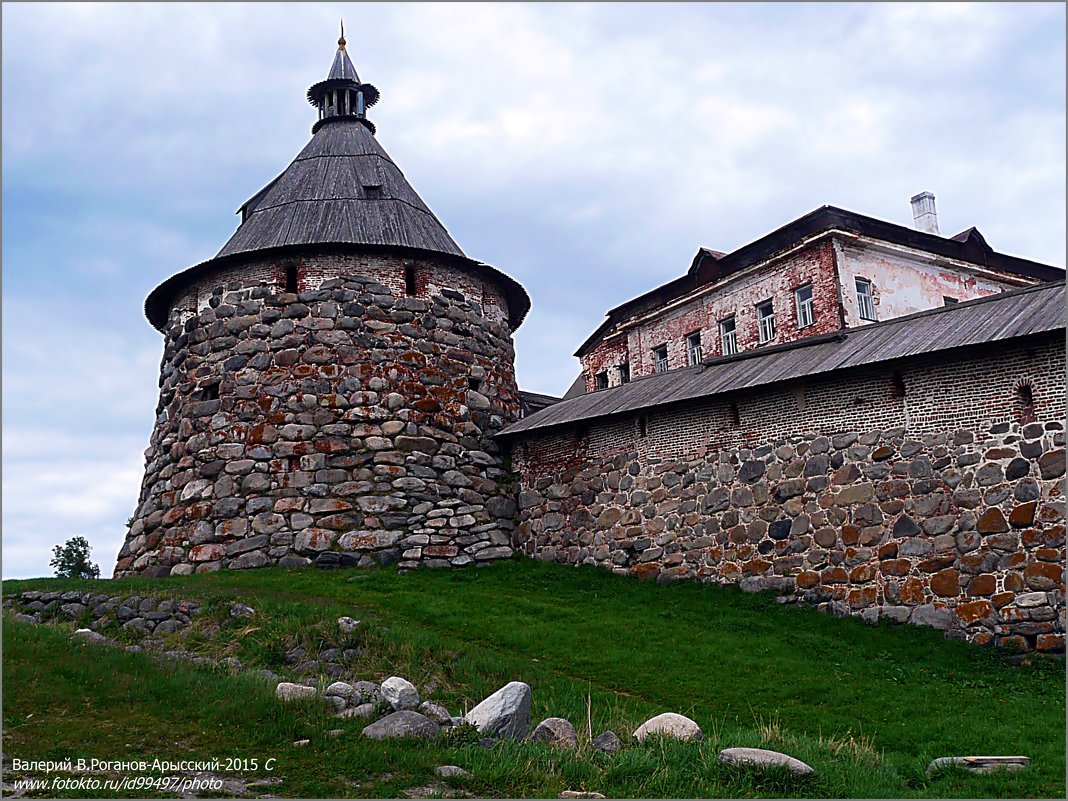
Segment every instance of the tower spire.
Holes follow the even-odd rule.
[[[376,128],[366,117],[366,109],[374,104],[380,96],[377,87],[361,81],[347,51],[342,18],[337,50],[326,79],[312,86],[307,93],[308,101],[318,109],[318,120],[312,128],[313,133],[329,122],[342,121],[360,122],[374,134]]]

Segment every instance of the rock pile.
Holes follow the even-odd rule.
[[[124,628],[152,634],[168,634],[182,632],[202,608],[194,602],[189,601],[136,596],[123,597],[115,595],[74,591],[60,592],[27,591],[4,599],[4,609],[26,616],[26,622],[70,621],[87,623],[94,630],[117,624]]]

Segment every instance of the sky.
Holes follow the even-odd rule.
[[[162,337],[143,319],[143,300],[164,278],[213,256],[237,227],[236,209],[286,166],[307,142],[315,116],[303,93],[327,74],[342,18],[359,75],[383,93],[371,114],[381,143],[467,254],[502,270],[527,287],[534,307],[515,338],[519,384],[528,390],[561,395],[580,370],[572,353],[615,305],[684,273],[700,245],[729,252],[826,203],[902,224],[911,224],[910,196],[927,189],[936,195],[942,233],[950,236],[975,224],[996,250],[1060,266],[1065,264],[1065,6],[1061,4],[778,4],[41,4],[3,4],[2,232],[3,577],[50,575],[51,547],[79,534],[88,537],[103,573],[109,576],[137,499],[156,403]]]

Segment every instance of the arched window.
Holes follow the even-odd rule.
[[[902,374],[897,370],[892,372],[891,383],[891,398],[895,400],[900,400],[906,398],[906,386]]]

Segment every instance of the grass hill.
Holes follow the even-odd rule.
[[[3,630],[3,740],[5,784],[12,780],[11,759],[258,758],[260,767],[243,774],[251,792],[291,797],[373,797],[461,793],[484,797],[555,797],[564,790],[596,791],[611,797],[1065,797],[1065,690],[1063,661],[1011,665],[1004,655],[944,638],[932,629],[876,627],[774,602],[775,598],[691,583],[658,586],[591,568],[572,568],[522,559],[481,569],[400,573],[390,569],[226,572],[169,579],[84,582],[46,579],[3,582],[4,596],[27,590],[73,589],[194,600],[205,608],[193,633],[171,635],[184,649],[210,656],[237,656],[247,669],[238,674],[70,640],[71,627],[19,623],[5,615]],[[320,701],[283,704],[253,669],[268,668],[286,676],[285,652],[297,641],[311,650],[341,645],[359,650],[347,666],[359,677],[376,681],[400,674],[458,715],[509,680],[526,681],[533,690],[532,725],[548,716],[567,717],[579,729],[580,749],[571,753],[535,743],[500,742],[490,749],[460,737],[442,737],[428,743],[367,741],[357,720],[337,720]],[[625,739],[646,718],[667,710],[687,714],[703,727],[705,741],[633,744],[612,757],[587,748],[589,736],[611,728]],[[719,749],[751,745],[784,751],[814,766],[816,775],[802,779],[730,768],[715,761]],[[974,775],[955,768],[928,779],[923,770],[935,756],[968,755],[1029,755],[1034,761],[1024,772]],[[341,644],[336,619],[345,614],[365,622]],[[238,623],[227,616],[235,600],[255,607],[257,616]],[[471,776],[439,779],[433,769],[442,764],[461,765]],[[117,793],[129,796],[167,795],[150,789]],[[82,790],[67,796],[116,795]],[[134,643],[132,631],[115,635]]]

